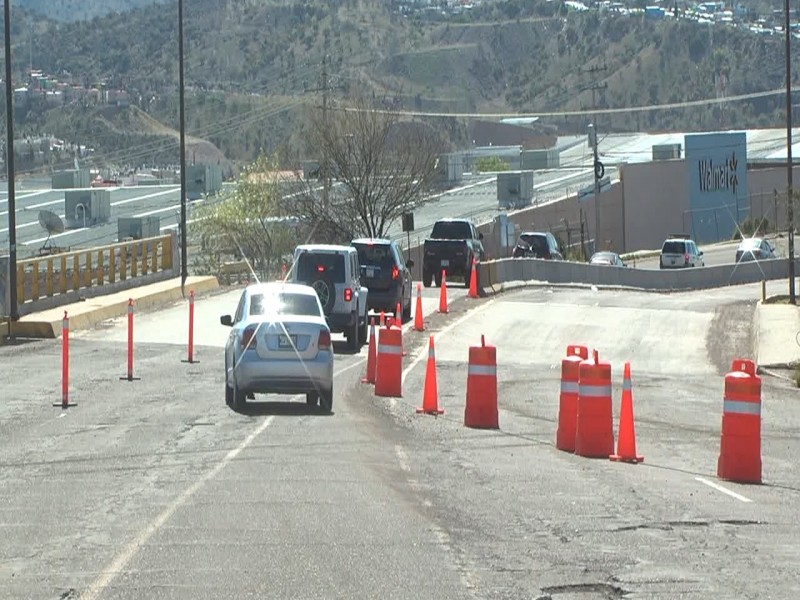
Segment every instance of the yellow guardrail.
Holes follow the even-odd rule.
[[[105,246],[78,250],[17,261],[17,302],[21,304],[85,289],[123,281],[173,269],[173,239],[171,233],[163,236],[127,241]]]

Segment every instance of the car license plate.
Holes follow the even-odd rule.
[[[283,335],[283,334],[279,336],[278,347],[282,349],[287,348],[292,348],[296,346],[296,336],[292,335],[292,336]]]
[[[373,269],[367,269],[367,277],[370,278],[374,278],[375,274],[375,270]]]
[[[449,266],[449,260],[445,259],[441,260],[441,266],[445,267],[448,266]]]

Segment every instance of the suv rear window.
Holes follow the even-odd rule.
[[[369,265],[384,268],[390,268],[395,265],[395,258],[390,245],[386,244],[354,244],[354,247],[357,249],[361,266]]]
[[[684,254],[686,246],[684,241],[666,241],[662,249],[662,254]]]
[[[431,239],[446,239],[453,240],[472,239],[473,235],[469,222],[461,221],[437,221],[434,225],[431,235]]]
[[[336,281],[342,282],[345,278],[345,258],[342,254],[305,252],[299,255],[297,266],[297,280],[306,282],[315,280],[320,274],[324,273]]]
[[[262,294],[254,294],[251,298],[249,311],[251,316],[271,314],[280,315],[321,316],[317,299],[315,296],[300,294],[277,294],[266,296]]]
[[[547,240],[545,235],[520,235],[520,241],[527,243],[532,251],[538,254],[549,254],[549,249]]]

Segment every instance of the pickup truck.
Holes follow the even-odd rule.
[[[466,219],[441,219],[435,223],[430,237],[423,242],[423,256],[422,279],[425,287],[430,287],[434,279],[437,286],[441,286],[443,270],[448,280],[452,276],[464,279],[465,286],[469,287],[473,257],[479,261],[484,259],[484,250],[482,242],[483,234],[478,233],[473,223]]]

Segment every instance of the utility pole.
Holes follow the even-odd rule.
[[[321,85],[317,88],[305,89],[305,92],[322,92],[323,96],[322,107],[322,115],[323,125],[327,130],[328,124],[329,98],[328,95],[332,89],[330,85],[328,69],[328,58],[327,51],[323,57],[321,80]],[[324,154],[321,158],[320,170],[323,181],[323,207],[326,212],[329,205],[330,183],[330,171],[328,167],[329,157]]]
[[[14,149],[13,94],[11,49],[10,6],[10,0],[4,0],[5,64],[6,120],[7,124],[6,161],[8,184],[8,218],[9,250],[9,335],[13,340],[13,335],[11,323],[19,319],[17,289],[17,259],[16,236],[15,170]]]
[[[187,252],[187,211],[186,200],[187,196],[186,183],[186,166],[185,125],[185,114],[184,91],[185,87],[184,72],[184,43],[183,10],[183,0],[178,0],[178,10],[179,30],[178,34],[179,50],[179,113],[180,135],[180,226],[181,244],[181,287],[183,296],[185,283],[188,277]]]
[[[601,185],[601,180],[604,175],[604,165],[599,161],[598,140],[596,121],[596,113],[597,105],[596,94],[598,90],[606,90],[607,84],[599,84],[593,81],[590,87],[592,91],[592,122],[589,127],[589,141],[593,150],[594,192],[595,230],[595,236],[594,252],[600,251],[600,219],[599,200]],[[599,67],[593,66],[587,70],[593,75],[607,70],[607,66]]]
[[[787,204],[789,267],[789,304],[796,304],[795,276],[794,229],[793,188],[792,128],[792,103],[791,80],[791,46],[790,15],[789,0],[784,0],[785,24],[785,45],[786,111],[787,146]]]

